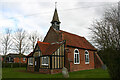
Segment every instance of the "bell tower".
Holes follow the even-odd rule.
[[[58,17],[57,9],[55,4],[55,11],[54,12],[53,18],[51,22],[52,26],[55,30],[60,30],[60,23],[62,23],[59,21],[59,17]],[[55,3],[56,4],[56,3]]]

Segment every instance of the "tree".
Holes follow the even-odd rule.
[[[2,40],[1,38],[2,50],[4,56],[4,60],[6,63],[6,55],[11,48],[12,42],[11,35],[11,31],[8,27],[6,30],[5,28],[5,35],[4,33]]]
[[[22,54],[23,54],[29,50],[29,44],[27,34],[23,29],[17,29],[17,30],[14,36],[13,37],[14,46],[13,49],[14,50],[18,53],[19,53],[19,61],[21,67],[21,60]]]
[[[41,42],[42,40],[42,36],[40,35],[35,31],[36,32],[31,33],[29,37],[30,43],[31,41],[32,49],[34,50],[36,43],[36,42],[40,40]]]
[[[112,7],[108,8],[107,8],[104,13],[103,17],[99,20],[95,20],[92,25],[94,27],[90,28],[90,29],[92,33],[92,39],[96,45],[99,49],[100,51],[100,55],[102,58],[105,64],[106,64],[111,77],[112,77],[113,80],[118,80],[120,79],[119,75],[120,69],[120,52],[119,54],[120,50],[120,22],[119,18],[120,14],[119,16],[120,11],[119,11],[117,6]]]

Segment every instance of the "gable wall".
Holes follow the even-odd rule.
[[[25,57],[24,56],[25,60],[25,62],[23,58],[18,59],[20,58],[19,57],[15,57],[17,58],[14,58],[14,63],[19,63],[20,60],[22,64],[23,63],[27,63],[27,58]]]
[[[61,35],[59,35],[51,28],[50,28],[45,38],[44,38],[43,42],[47,42],[50,43],[59,41],[59,36]]]
[[[64,66],[64,44],[60,46],[52,55],[52,68],[54,69],[59,68],[63,68]]]
[[[38,45],[37,43],[35,50],[34,48],[34,52],[33,56],[35,57],[36,55],[36,57],[40,55],[42,55],[42,54]]]
[[[79,56],[80,54],[80,64],[74,64],[74,49],[75,49],[77,48],[66,47],[69,48],[71,52],[69,53],[64,53],[67,55],[65,56],[69,58],[66,58],[66,67],[68,67],[68,70],[72,71],[70,72],[75,71],[89,69],[94,69],[94,51],[89,51],[88,49],[89,55],[89,64],[85,64],[85,50],[81,49],[79,49],[79,54],[80,52]],[[69,59],[69,60],[68,61],[68,59]],[[70,60],[72,61],[69,61]]]

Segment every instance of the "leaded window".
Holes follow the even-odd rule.
[[[85,54],[85,64],[89,64],[89,53],[86,49]]]
[[[79,51],[80,50],[76,49],[74,51],[74,64],[79,64],[80,62],[79,55]]]
[[[42,57],[42,65],[47,66],[48,66],[49,58],[48,56],[44,56],[46,57]]]

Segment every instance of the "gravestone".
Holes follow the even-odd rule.
[[[107,67],[104,63],[102,66],[103,71],[104,70],[108,69],[107,68]]]
[[[67,68],[63,67],[62,70],[62,74],[64,78],[69,78],[69,76]]]

